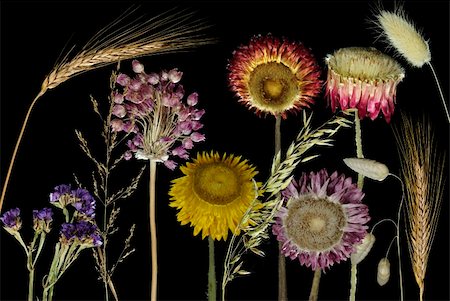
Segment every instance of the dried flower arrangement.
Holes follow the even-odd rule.
[[[417,14],[420,2],[391,10],[378,8],[371,12],[368,3],[262,3],[258,14],[250,3],[217,4],[189,3],[200,11],[195,13],[176,8],[158,14],[159,7],[171,8],[173,4],[151,3],[127,10],[77,52],[71,50],[48,73],[18,128],[18,140],[6,139],[11,147],[11,161],[2,142],[2,187],[0,219],[4,229],[1,240],[3,277],[1,299],[104,299],[224,299],[306,299],[312,300],[327,299],[444,299],[450,297],[438,285],[449,278],[436,279],[436,256],[445,262],[447,235],[442,217],[448,207],[446,144],[450,119],[438,73],[445,84],[448,76],[440,66],[444,59],[432,26]],[[30,118],[31,114],[52,114],[52,131],[76,134],[70,137],[58,135],[47,146],[48,155],[35,148],[42,162],[28,163],[26,170],[34,181],[25,180],[33,193],[16,189],[17,177],[25,177],[21,158],[31,158],[28,140],[43,139],[42,125]],[[36,112],[40,98],[67,97],[73,92],[77,102]],[[374,33],[389,45],[385,52],[369,35],[359,35],[359,31],[369,32],[363,18],[374,24]],[[99,20],[86,20],[86,33],[92,32],[88,24],[103,24],[107,9],[99,4],[100,15],[93,4],[92,12]],[[419,71],[401,67],[405,60],[413,69],[428,65],[435,81],[428,84]],[[298,10],[315,12],[318,8],[330,22],[317,24],[317,17],[309,13],[299,20]],[[24,251],[27,269],[17,269],[17,241]],[[110,77],[109,88],[101,67],[118,63]],[[135,18],[136,11],[150,9],[155,18]],[[433,116],[417,118],[405,112],[421,110]],[[420,30],[406,13],[427,26]],[[266,123],[274,116],[276,136]],[[87,96],[98,89],[104,91],[101,97]],[[234,16],[233,24],[218,13],[223,9],[225,16]],[[235,104],[233,98],[249,108],[248,112]],[[80,97],[91,102],[91,109],[86,108]],[[123,3],[110,4],[123,12]],[[44,196],[51,189],[49,206]],[[211,15],[207,23],[197,18]],[[393,48],[398,61],[388,55]],[[158,162],[166,167],[156,172]],[[9,284],[18,284],[13,293]],[[231,46],[223,47],[222,38]]]

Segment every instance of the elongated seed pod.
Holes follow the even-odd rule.
[[[386,258],[382,258],[379,263],[378,265],[377,274],[377,281],[380,286],[384,286],[389,280],[390,276],[390,263],[388,259]]]
[[[368,254],[373,246],[375,242],[375,237],[372,233],[368,233],[364,238],[362,241],[362,243],[356,246],[356,252],[352,254],[351,255],[351,263],[354,265],[359,264]]]
[[[349,168],[358,173],[373,180],[382,181],[389,175],[389,170],[387,166],[374,160],[367,159],[363,158],[346,158],[342,160]]]

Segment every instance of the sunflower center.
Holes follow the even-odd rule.
[[[340,242],[343,234],[343,229],[346,223],[346,216],[341,205],[331,202],[326,199],[314,199],[309,196],[308,197],[292,200],[288,208],[288,214],[285,220],[286,231],[290,239],[301,249],[312,251],[323,251],[328,250]]]
[[[217,205],[224,205],[229,203],[236,199],[240,194],[239,178],[235,171],[228,166],[222,163],[210,163],[212,164],[207,164],[197,169],[195,173],[194,190],[201,199],[209,203]]]
[[[264,111],[268,111],[274,113],[280,113],[293,107],[300,94],[297,82],[298,81],[291,69],[282,63],[274,62],[269,62],[258,65],[251,73],[248,84],[250,93],[255,103],[256,107]]]

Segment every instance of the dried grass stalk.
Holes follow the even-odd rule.
[[[445,184],[444,179],[444,168],[445,154],[437,153],[437,145],[432,127],[429,120],[424,117],[420,120],[414,120],[409,116],[402,114],[400,125],[394,128],[394,132],[401,161],[401,171],[405,182],[406,192],[407,225],[406,226],[409,251],[415,278],[420,290],[420,301],[423,297],[427,265],[432,245],[436,232],[440,213],[443,193]]]

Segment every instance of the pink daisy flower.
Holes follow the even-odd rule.
[[[282,244],[281,253],[292,260],[298,259],[300,263],[315,270],[328,268],[334,264],[347,260],[356,249],[356,245],[360,244],[367,233],[367,228],[366,224],[370,219],[367,205],[360,203],[365,194],[348,178],[335,172],[330,177],[324,168],[316,173],[312,172],[308,174],[303,173],[298,181],[293,180],[282,193],[286,205],[279,210],[276,216],[276,221],[272,228],[273,233]]]

